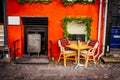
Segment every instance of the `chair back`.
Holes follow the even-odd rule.
[[[69,50],[70,49],[64,46],[70,45],[70,43],[68,39],[66,38],[61,38],[63,39],[59,39],[58,42],[58,46],[61,47],[65,48],[65,50]]]
[[[97,51],[97,49],[99,45],[99,44],[98,40],[89,40],[87,44],[87,45],[92,46],[92,49],[89,50],[90,53],[94,54],[95,59],[98,55],[99,55]]]
[[[70,45],[70,43],[68,39],[66,38],[61,38],[63,39],[59,39],[59,45],[60,43],[62,47],[63,45],[63,47],[69,45]]]
[[[92,48],[96,48],[97,50],[99,43],[97,40],[89,40],[87,44],[88,46],[92,46]]]

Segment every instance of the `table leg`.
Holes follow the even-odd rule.
[[[76,66],[75,65],[75,69],[79,67],[80,66],[85,66],[82,64],[80,64],[80,50],[78,50],[78,62]]]

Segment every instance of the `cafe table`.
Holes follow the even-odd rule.
[[[84,65],[80,63],[80,50],[89,49],[92,47],[90,46],[87,45],[87,44],[80,42],[82,43],[77,44],[73,43],[75,44],[71,44],[65,47],[68,47],[72,49],[74,49],[78,51],[78,61],[76,66],[74,67],[77,68],[80,66],[84,66]]]

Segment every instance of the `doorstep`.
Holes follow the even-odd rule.
[[[48,64],[50,61],[47,55],[46,56],[44,55],[40,55],[39,59],[36,55],[36,57],[32,56],[31,57],[24,55],[26,56],[23,56],[17,59],[16,62],[16,63],[21,64]]]
[[[101,57],[102,61],[105,63],[120,63],[120,54],[111,54],[107,53],[106,56]]]

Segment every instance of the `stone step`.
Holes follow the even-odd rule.
[[[21,64],[48,64],[49,62],[49,60],[47,56],[48,55],[44,56],[43,55],[38,58],[37,56],[33,56],[29,57],[27,54],[27,56],[23,56],[18,59],[17,59],[16,63]]]

